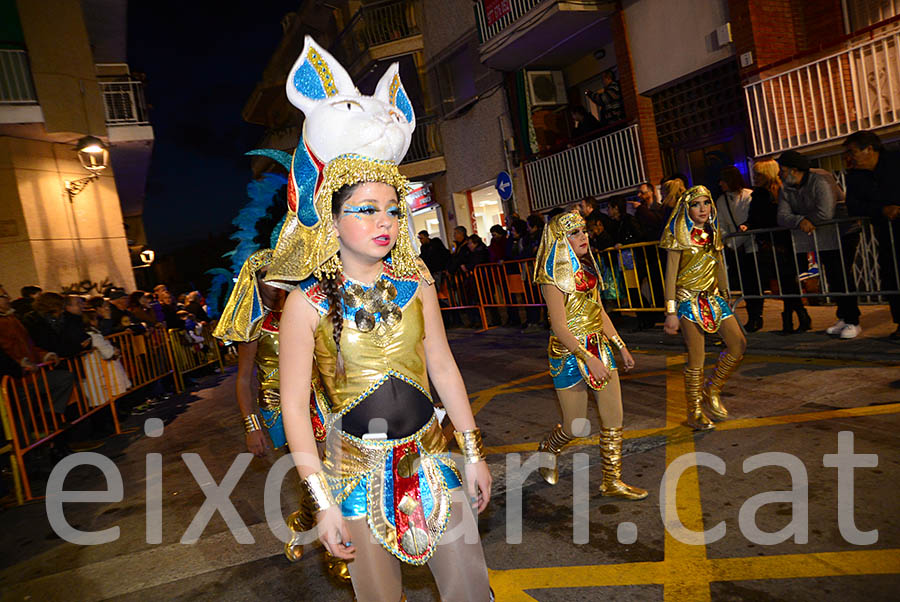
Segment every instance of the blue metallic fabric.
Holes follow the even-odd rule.
[[[311,99],[321,100],[327,97],[326,92],[319,74],[307,58],[303,63],[296,71],[294,77],[294,86],[298,92]]]
[[[280,409],[276,410],[268,410],[261,408],[259,410],[262,415],[266,425],[272,425],[268,427],[268,433],[271,439],[274,448],[278,449],[286,445],[286,437]]]
[[[553,381],[555,389],[567,389],[577,384],[584,379],[578,365],[577,359],[574,354],[569,354],[562,358],[548,358],[550,366],[551,377]],[[607,367],[610,371],[618,369],[617,367],[612,349],[604,336],[602,343],[606,352],[604,355],[609,358],[609,363]]]
[[[319,221],[319,217],[315,209],[314,196],[315,187],[320,174],[307,149],[305,144],[301,138],[294,153],[291,171],[297,194],[297,218],[304,227],[314,227]]]
[[[368,504],[367,501],[367,477],[363,477],[356,486],[341,503],[341,511],[343,516],[347,518],[356,518],[366,516]]]
[[[245,155],[252,155],[265,156],[277,162],[285,168],[289,173],[291,166],[292,154],[276,149],[255,149],[245,153]]]
[[[733,312],[724,298],[718,295],[710,294],[708,298],[710,308],[713,313],[713,318],[716,324],[716,331],[720,325],[723,319],[733,316]],[[679,318],[684,318],[697,324],[701,324],[700,317],[695,314],[692,300],[684,300],[679,303],[677,309],[677,314]]]

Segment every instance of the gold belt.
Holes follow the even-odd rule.
[[[258,393],[257,400],[260,408],[269,411],[274,411],[280,409],[280,391],[277,389],[260,389]]]

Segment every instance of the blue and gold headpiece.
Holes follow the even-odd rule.
[[[721,250],[723,245],[718,226],[716,208],[709,190],[701,184],[687,189],[679,199],[663,231],[659,246],[664,249],[675,250],[685,250],[697,246],[691,239],[690,233],[694,227],[694,223],[690,216],[690,204],[699,198],[706,197],[711,200],[711,209],[709,221],[713,231],[713,249]]]
[[[568,235],[575,230],[586,227],[585,220],[578,212],[568,212],[554,216],[543,231],[542,237],[535,262],[534,280],[536,284],[552,284],[567,294],[576,291],[575,275],[581,268],[581,263],[568,241]],[[597,266],[596,260],[593,265]]]
[[[212,335],[223,341],[248,342],[256,339],[259,335],[259,328],[268,309],[263,305],[258,286],[257,271],[270,264],[273,254],[272,249],[261,249],[252,254],[243,264],[237,282],[234,287]]]

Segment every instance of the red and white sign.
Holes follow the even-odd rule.
[[[511,12],[510,0],[483,0],[483,7],[485,12],[486,26],[489,27]]]
[[[410,182],[411,188],[406,198],[411,213],[412,213],[430,206],[433,202],[429,184],[421,182]]]

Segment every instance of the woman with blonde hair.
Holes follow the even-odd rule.
[[[751,196],[748,218],[745,224],[740,226],[741,231],[778,227],[777,220],[778,199],[782,184],[779,175],[779,165],[774,159],[755,161],[752,170],[754,186]],[[792,267],[785,259],[790,257],[791,245],[789,234],[785,231],[763,233],[755,236],[759,278],[754,274],[745,275],[745,286],[748,293],[759,294],[777,274],[790,274]],[[811,320],[800,299],[785,299],[782,317],[783,327],[781,333],[786,334],[805,331],[810,328]],[[748,321],[744,328],[748,332],[755,332],[763,327],[762,315],[763,302],[760,298],[754,303],[747,301]],[[796,311],[800,327],[795,331],[793,327],[792,318]],[[778,271],[774,268],[778,261]]]

